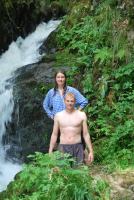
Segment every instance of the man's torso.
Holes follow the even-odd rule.
[[[68,113],[65,111],[60,112],[58,115],[58,121],[60,129],[60,143],[63,144],[73,144],[80,143],[81,141],[81,133],[83,120],[83,116],[82,112],[78,110],[74,110],[72,113]]]

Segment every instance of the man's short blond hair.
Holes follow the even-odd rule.
[[[66,97],[70,97],[74,99],[75,100],[76,100],[75,95],[73,93],[69,92],[65,95],[65,100],[66,98]]]

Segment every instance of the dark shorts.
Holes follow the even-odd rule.
[[[71,155],[71,156],[77,161],[75,162],[79,164],[84,162],[84,152],[83,145],[82,143],[79,143],[75,144],[59,144],[58,149],[60,152],[67,153]]]

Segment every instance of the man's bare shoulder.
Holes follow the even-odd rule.
[[[56,112],[55,119],[57,119],[61,116],[64,115],[64,111],[65,110],[61,111],[57,113]]]
[[[83,120],[86,120],[87,118],[86,113],[83,111],[78,110],[78,114],[81,116]]]

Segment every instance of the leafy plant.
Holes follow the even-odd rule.
[[[65,154],[64,155],[58,152],[51,154],[51,156],[47,154],[45,155],[36,151],[36,155],[30,155],[29,158],[33,160],[30,164],[25,165],[24,169],[17,177],[14,183],[11,184],[6,192],[7,193],[3,193],[2,199],[9,200],[33,200],[31,199],[40,200],[57,200],[55,199],[64,200],[62,199],[69,200],[90,200],[95,199],[101,196],[101,189],[99,189],[99,193],[95,194],[92,185],[92,179],[89,174],[89,170],[87,166],[83,166],[76,168],[70,168],[70,162],[73,162],[73,159],[69,158],[69,155]],[[107,192],[108,184],[102,190],[104,194],[106,190]],[[94,189],[96,188],[96,184],[94,184]]]

